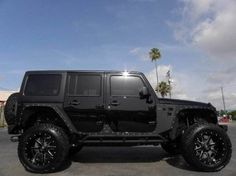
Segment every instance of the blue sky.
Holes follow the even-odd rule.
[[[208,24],[214,25],[213,22],[217,21],[217,15],[226,10],[214,8],[212,12],[210,7],[219,5],[212,4],[202,1],[198,3],[191,0],[106,0],[95,1],[77,0],[66,1],[58,0],[53,0],[49,1],[43,0],[34,1],[30,0],[14,1],[8,1],[0,0],[0,89],[16,90],[19,88],[25,71],[39,69],[95,69],[138,70],[144,72],[152,83],[154,78],[153,72],[154,66],[148,59],[148,52],[150,48],[157,47],[161,49],[162,57],[160,61],[158,61],[160,76],[164,79],[165,72],[169,69],[172,71],[176,95],[177,98],[188,98],[197,99],[204,96],[204,92],[214,88],[214,84],[208,84],[207,81],[216,73],[222,75],[221,70],[226,71],[231,68],[229,62],[219,62],[218,56],[212,55],[215,47],[209,48],[207,51],[204,46],[206,42],[200,37],[204,37],[205,28],[200,28],[209,17],[214,20]],[[226,4],[232,5],[231,0],[227,0]],[[230,64],[233,59],[229,56]]]
[[[3,1],[0,5],[0,39],[1,37],[0,46],[1,64],[3,64],[1,71],[5,81],[10,80],[7,84],[2,83],[2,86],[10,89],[14,89],[18,88],[21,80],[19,78],[25,70],[34,69],[133,69],[137,69],[145,72],[153,68],[152,64],[148,62],[144,62],[135,56],[131,55],[129,51],[137,47],[161,47],[161,45],[175,45],[171,29],[166,22],[176,17],[173,12],[175,4],[165,1],[158,2],[148,1],[121,1],[109,0],[107,1],[23,1],[18,2],[8,1]],[[159,63],[170,63],[171,54],[163,53],[163,58]],[[187,52],[181,54],[188,54]]]

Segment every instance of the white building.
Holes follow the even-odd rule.
[[[0,91],[0,102],[5,102],[7,99],[12,93],[17,92],[15,91]]]
[[[16,91],[0,91],[0,127],[2,127],[6,126],[6,122],[4,118],[4,114],[3,116],[4,112],[3,111],[4,105],[6,101],[11,94],[15,92]]]

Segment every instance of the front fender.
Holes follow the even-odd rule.
[[[170,137],[172,140],[176,138],[180,133],[181,135],[181,129],[182,131],[181,124],[183,127],[183,122],[187,119],[193,119],[192,122],[192,123],[196,123],[196,121],[203,122],[213,123],[216,124],[218,123],[217,116],[216,112],[214,108],[209,106],[210,107],[202,106],[182,106],[177,109],[176,108],[175,119],[174,117],[171,126]],[[189,121],[188,123],[190,123]]]

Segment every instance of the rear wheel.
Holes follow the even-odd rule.
[[[230,160],[232,151],[230,139],[223,129],[213,124],[203,124],[195,124],[188,129],[187,129],[182,137],[182,142],[183,156],[186,161],[197,169],[203,171],[219,171],[227,165]]]
[[[64,133],[63,129],[54,125],[50,124],[40,124],[32,127],[25,132],[20,138],[18,148],[18,155],[21,162],[26,169],[27,170],[33,172],[42,173],[53,172],[59,169],[63,164],[67,156],[69,148],[68,136]]]

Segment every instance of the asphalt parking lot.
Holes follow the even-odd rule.
[[[187,165],[181,156],[170,156],[159,147],[148,146],[142,147],[85,147],[76,155],[71,158],[71,162],[60,172],[49,174],[45,174],[43,175],[58,176],[70,176],[74,175],[81,176],[141,176],[145,175],[152,176],[189,176],[203,176],[207,175],[222,176],[236,176],[236,155],[235,151],[236,143],[236,124],[235,122],[229,126],[229,130],[228,132],[232,142],[233,150],[232,158],[229,164],[220,172],[208,173],[194,171],[192,168]],[[30,173],[24,170],[19,161],[17,155],[17,143],[13,143],[9,141],[9,137],[6,129],[0,129],[0,176],[21,176],[38,175],[36,174]]]

